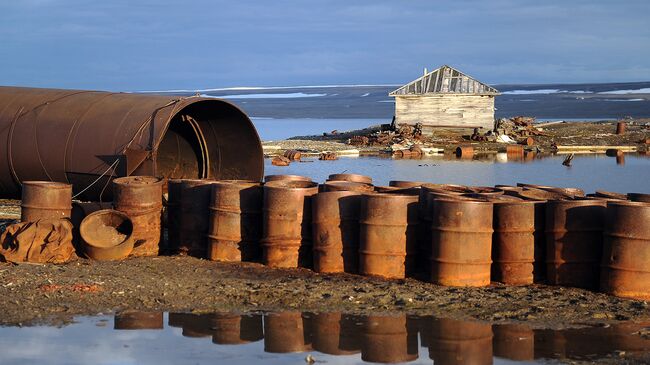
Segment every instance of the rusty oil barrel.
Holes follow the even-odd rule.
[[[345,349],[346,337],[352,335],[348,333],[344,333],[345,329],[342,325],[343,315],[339,312],[333,312],[329,313],[322,313],[314,315],[313,322],[313,332],[311,335],[314,350],[327,354],[336,355],[346,355],[358,353],[360,349],[349,350]]]
[[[602,292],[621,297],[626,297],[641,300],[650,300],[650,268],[648,264],[650,260],[650,203],[636,202],[614,202],[610,201],[607,206],[605,225],[600,287]]]
[[[591,196],[599,198],[611,199],[616,200],[624,200],[622,201],[628,200],[628,198],[626,194],[600,190],[596,190],[594,194],[588,194],[587,197]]]
[[[264,177],[264,182],[268,182],[281,180],[302,181],[312,181],[312,179],[308,177],[297,175],[284,175],[281,174],[277,175],[268,175]]]
[[[621,135],[626,133],[626,123],[621,121],[618,121],[616,125],[616,133],[617,135]]]
[[[181,185],[180,223],[178,253],[203,258],[207,257],[208,245],[207,233],[208,234],[210,219],[210,214],[209,205],[213,180],[199,179],[183,179]]]
[[[167,200],[165,204],[167,212],[167,235],[166,240],[161,247],[161,253],[166,254],[171,254],[177,252],[179,248],[180,242],[181,212],[181,203],[182,199],[181,195],[182,191],[182,179],[169,179],[167,183],[167,192],[168,190]]]
[[[516,361],[532,361],[535,357],[535,333],[529,326],[518,324],[503,324],[491,326],[494,335],[493,344],[493,350],[494,356]]]
[[[288,150],[284,152],[283,156],[293,161],[300,161],[302,154],[300,151],[294,150]]]
[[[162,209],[163,179],[149,176],[130,176],[114,179],[113,182],[113,201],[114,209],[122,212],[128,215],[133,223],[134,230],[133,235],[136,244],[130,256],[157,256],[159,253],[159,245],[161,237],[162,219]]]
[[[603,248],[603,229],[607,202],[603,200],[572,200],[557,201],[547,201],[546,212],[546,223],[547,249],[546,253],[547,271],[547,280],[549,284],[592,289],[598,288],[601,257]]]
[[[429,338],[429,357],[433,360],[435,364],[459,364],[474,364],[478,365],[485,364],[492,364],[493,360],[493,337],[492,326],[488,324],[472,321],[467,321],[448,319],[433,319],[431,328],[432,332]]]
[[[114,330],[159,330],[163,329],[163,312],[150,312],[130,311],[126,311],[115,314],[114,319]]]
[[[415,361],[418,357],[418,347],[417,330],[411,332],[407,327],[407,320],[406,315],[401,315],[397,316],[368,316],[364,319],[362,327],[361,358],[364,362],[385,363],[397,363]]]
[[[493,204],[489,202],[454,199],[434,199],[432,206],[432,222],[431,226],[432,234],[430,264],[431,275],[430,280],[434,283],[446,286],[485,286],[490,284],[491,253],[493,226]]]
[[[375,186],[363,183],[344,181],[328,181],[323,184],[319,185],[319,192],[345,191],[368,192],[372,192]]]
[[[474,153],[474,148],[471,146],[458,146],[455,150],[456,157],[469,158],[473,157]]]
[[[349,191],[319,192],[313,199],[312,210],[313,228],[313,253],[314,271],[324,273],[342,272],[353,273],[358,273],[359,251],[359,216],[362,197],[361,193]]]
[[[492,280],[509,285],[525,285],[533,283],[533,267],[535,259],[535,206],[533,202],[519,201],[493,201],[493,224],[494,228],[492,254]]]
[[[425,182],[412,181],[396,180],[392,180],[388,182],[390,187],[405,188],[418,188],[427,183]]]
[[[269,313],[264,316],[264,351],[271,353],[290,353],[310,351],[311,347],[311,343],[305,334],[304,327],[304,320],[301,312],[282,312],[280,313]]]
[[[312,196],[318,193],[318,184],[314,182],[284,180],[268,182],[264,185],[263,210],[263,236],[261,243],[263,254],[263,263],[268,266],[281,268],[312,267],[312,206]]]
[[[650,203],[650,194],[638,193],[628,193],[627,196],[630,201],[637,202],[641,202]]]
[[[132,237],[133,229],[133,224],[129,217],[124,213],[114,210],[107,209],[97,211],[90,214],[84,218],[79,228],[79,233],[83,247],[84,252],[86,257],[95,260],[104,261],[125,259],[132,252],[135,242]]]
[[[373,181],[371,177],[365,175],[345,173],[339,174],[333,174],[329,175],[327,181],[345,181],[361,183],[372,185]]]
[[[417,245],[419,220],[418,215],[418,196],[397,194],[375,194],[365,194],[361,202],[360,219],[360,230],[359,273],[365,275],[399,279],[416,272]]]
[[[71,214],[72,189],[72,185],[63,183],[46,181],[22,181],[22,187],[21,210],[21,222],[35,222],[41,220],[49,220],[65,218],[70,218]]]
[[[262,234],[262,211],[263,191],[262,184],[257,182],[237,180],[229,180],[213,182],[209,207],[210,213],[210,221],[208,233],[208,259],[215,261],[237,262],[242,261],[258,261],[261,257],[260,241]]]

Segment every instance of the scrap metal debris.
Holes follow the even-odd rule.
[[[334,152],[321,152],[319,156],[319,160],[337,160],[338,158],[337,154]]]

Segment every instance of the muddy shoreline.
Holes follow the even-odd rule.
[[[579,289],[538,285],[519,287],[494,284],[485,288],[464,288],[444,287],[412,279],[392,281],[346,274],[324,275],[305,269],[270,269],[255,263],[220,263],[188,257],[135,258],[117,262],[98,262],[82,259],[64,265],[0,264],[0,300],[3,310],[0,316],[0,325],[32,325],[41,324],[60,325],[72,321],[74,316],[112,313],[123,310],[190,312],[230,311],[235,312],[295,310],[317,312],[337,311],[360,314],[404,313],[458,319],[474,319],[496,323],[524,323],[535,328],[563,328],[588,325],[598,326],[625,321],[650,321],[650,313],[647,302],[623,299]]]

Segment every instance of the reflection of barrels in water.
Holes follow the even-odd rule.
[[[48,220],[66,218],[71,216],[72,185],[63,183],[44,181],[22,181],[22,187],[21,210],[21,222],[35,222],[39,220]]]
[[[509,324],[495,325],[492,328],[494,334],[493,347],[494,356],[501,357],[517,361],[528,361],[534,359],[534,350],[535,342],[534,331],[529,327],[525,325]]]
[[[547,277],[549,284],[568,286],[591,289],[598,287],[600,266],[603,244],[603,229],[607,201],[599,200],[572,200],[568,201],[547,201],[546,216],[547,254]]]
[[[115,314],[114,321],[114,330],[136,330],[153,329],[151,330],[163,329],[163,312],[133,312],[129,311]]]
[[[289,268],[302,267],[312,268],[312,205],[312,196],[318,193],[318,183],[302,181],[280,181],[267,182],[264,186],[263,209],[263,237],[261,241],[263,252],[263,263],[271,267]]]
[[[566,338],[563,331],[546,329],[542,330],[534,330],[534,355],[535,359],[561,359],[565,358],[566,354],[567,339]]]
[[[304,331],[305,326],[303,317],[300,312],[284,312],[282,313],[269,313],[264,316],[264,351],[271,353],[288,353],[309,351],[311,348],[310,343],[307,339],[308,332]]]
[[[245,316],[234,314],[222,313],[224,314],[213,314],[210,319],[211,329],[213,331],[212,342],[216,344],[232,345],[250,343],[248,342],[257,341],[263,338],[261,316],[257,315],[253,316]]]
[[[485,323],[445,319],[434,319],[432,322],[432,334],[430,338],[429,355],[430,359],[434,360],[434,364],[492,364],[493,360],[493,347],[492,343],[493,335],[491,325]]]
[[[535,214],[533,202],[517,201],[513,202],[494,202],[494,229],[492,253],[492,280],[511,285],[524,285],[533,283],[534,241],[534,232]]]
[[[362,336],[361,357],[363,361],[371,362],[384,363],[409,362],[418,358],[418,349],[417,330],[410,333],[407,329],[407,320],[405,315],[399,316],[369,316],[364,319],[363,332]]]
[[[343,355],[356,353],[359,350],[345,350],[342,345],[346,336],[348,337],[353,334],[344,332],[347,329],[342,326],[342,316],[340,312],[334,312],[332,313],[323,313],[315,315],[312,321],[313,327],[311,337],[314,350],[327,354],[336,355]]]
[[[621,202],[608,202],[605,223],[603,259],[602,261],[600,289],[606,293],[622,297],[627,297],[642,300],[650,300],[650,269],[647,264],[650,256],[650,209],[649,203],[619,201]]]
[[[211,328],[211,315],[209,314],[174,313],[169,313],[168,325],[172,327],[182,327],[182,336],[187,337],[197,338],[210,337],[213,335]]]
[[[314,196],[312,205],[313,211],[313,240],[314,272],[340,272],[357,273],[359,257],[359,211],[362,197],[359,192],[347,191],[334,191],[332,192],[321,192]]]

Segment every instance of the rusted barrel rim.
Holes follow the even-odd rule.
[[[344,181],[359,182],[363,183],[372,184],[373,180],[372,177],[364,175],[351,173],[343,173],[339,174],[329,174],[327,181]]]
[[[114,215],[118,216],[125,221],[131,222],[130,218],[125,214],[119,211],[111,209],[103,209],[92,213],[86,216],[81,223],[79,228],[82,238],[86,245],[91,246],[98,249],[110,249],[118,247],[127,244],[131,241],[132,237],[132,233],[126,236],[124,240],[119,243],[112,246],[101,245],[97,245],[91,237],[89,238],[84,234],[86,225],[91,221],[94,217],[102,215]]]
[[[266,183],[274,181],[288,180],[297,181],[312,181],[312,179],[308,177],[299,175],[292,175],[276,174],[274,175],[266,175],[264,178],[264,182]]]
[[[293,191],[301,191],[310,190],[318,187],[318,183],[312,181],[292,180],[274,180],[276,181],[271,181],[264,184],[264,189],[277,189]],[[302,184],[305,186],[290,186],[294,184]]]
[[[393,193],[366,192],[361,194],[366,197],[380,198],[384,199],[399,200],[403,200],[417,202],[419,197],[416,195],[412,195],[400,193],[399,192]]]
[[[390,180],[388,186],[390,187],[405,188],[409,188],[420,187],[425,184],[427,183],[425,182],[418,181],[398,180]]]
[[[258,182],[251,180],[219,180],[212,182],[213,185],[224,186],[229,186],[250,187],[263,186],[262,182]]]
[[[123,185],[128,185],[132,187],[148,186],[157,185],[161,185],[164,183],[164,179],[158,177],[148,176],[125,176],[127,177],[122,177],[114,179],[113,182],[114,184]]]
[[[610,200],[608,201],[607,202],[607,206],[622,206],[639,207],[643,207],[650,208],[650,203],[648,202],[629,201],[619,200]]]
[[[599,206],[596,203],[600,201],[607,202],[605,199],[597,199],[581,198],[576,199],[570,199],[566,200],[554,199],[549,199],[546,203],[550,205],[552,204],[561,205],[584,206]]]
[[[468,200],[462,199],[448,198],[444,197],[446,198],[437,198],[433,201],[435,205],[435,202],[442,202],[459,203],[477,205],[493,205],[493,202],[489,201],[476,200],[471,198],[468,198]]]
[[[44,181],[24,181],[20,184],[24,185],[35,186],[43,186],[48,188],[57,189],[69,189],[71,188],[71,184],[64,183],[60,182]]]

